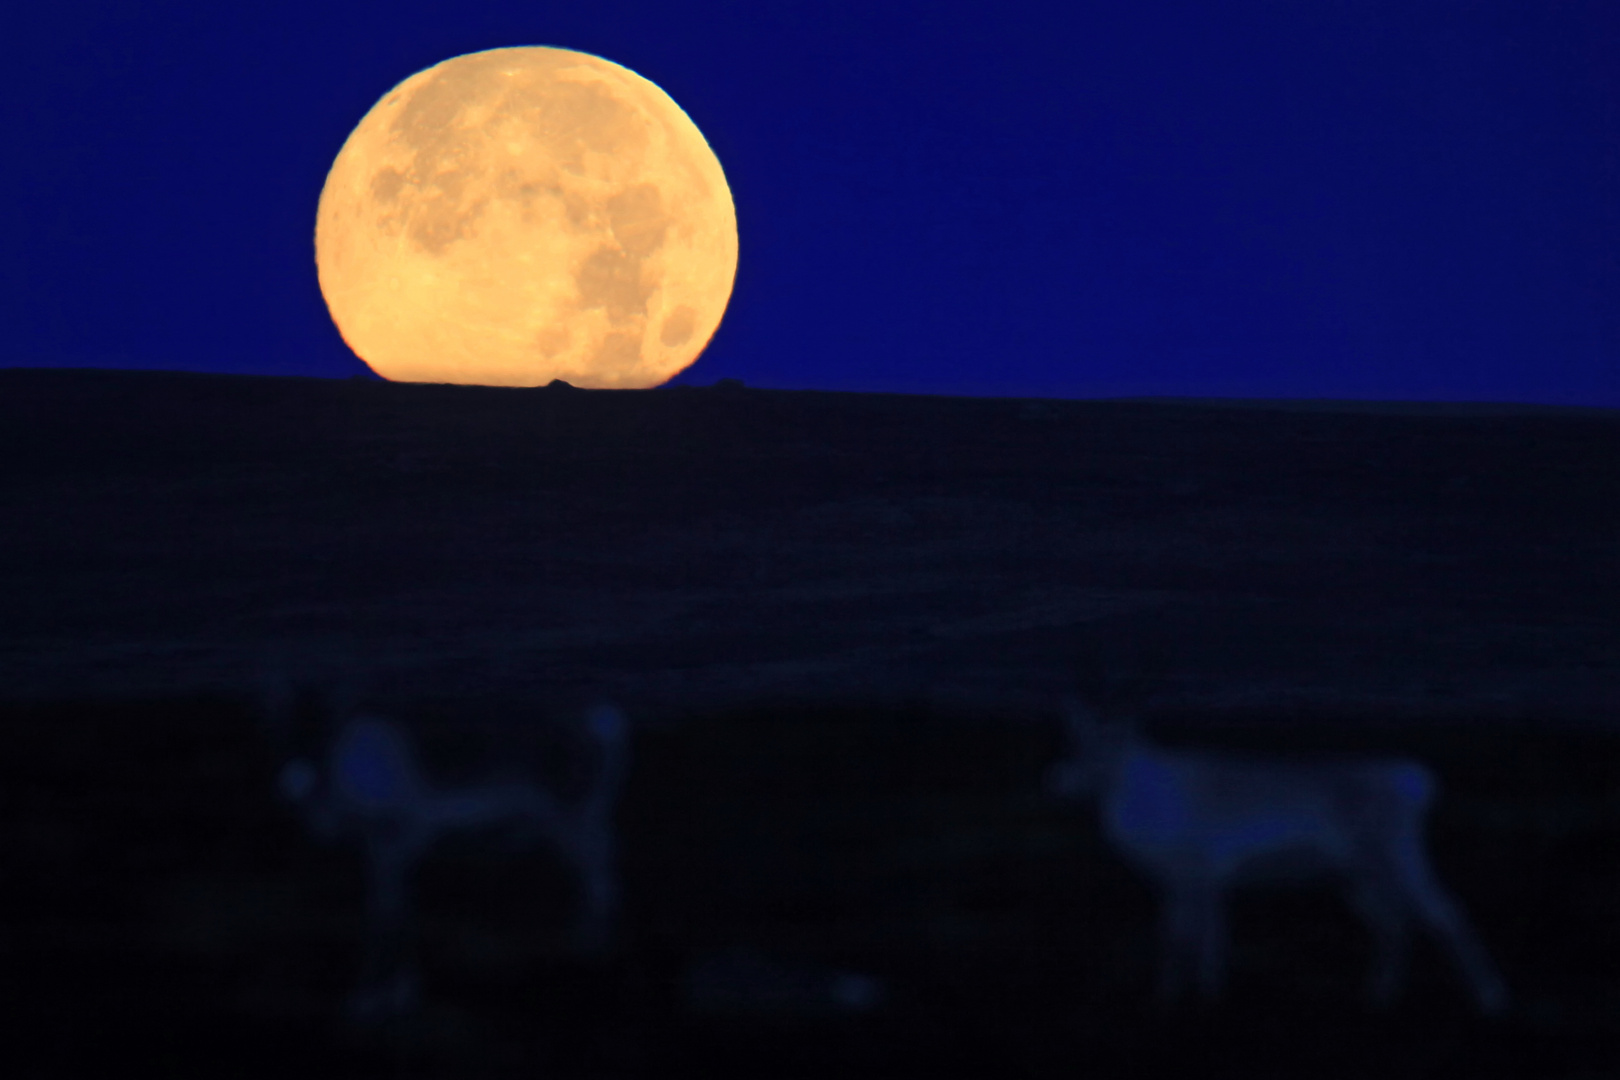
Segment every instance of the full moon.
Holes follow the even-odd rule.
[[[319,285],[338,330],[354,352],[380,376],[396,381],[531,386],[562,380],[587,388],[643,388],[659,385],[693,363],[719,326],[733,287],[738,251],[735,210],[721,165],[696,126],[660,87],[619,65],[589,54],[551,47],[518,47],[456,56],[409,77],[383,96],[347,138],[325,181],[316,215],[315,244]]]

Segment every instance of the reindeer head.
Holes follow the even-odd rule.
[[[280,763],[275,774],[275,788],[282,801],[292,805],[319,838],[328,841],[346,833],[346,819],[334,809],[332,781],[344,771],[334,767],[333,741],[343,742],[342,731],[353,728],[362,685],[352,665],[338,667],[309,656],[290,657],[277,651],[261,656],[258,667],[258,724],[273,758]],[[352,773],[358,766],[363,772],[367,759],[362,752],[358,762],[340,762]],[[377,780],[363,774],[359,781],[371,780],[368,791],[377,787]],[[347,758],[357,757],[352,746]],[[351,732],[347,744],[357,742]]]
[[[1089,797],[1101,792],[1133,732],[1130,724],[1102,719],[1083,699],[1074,696],[1066,702],[1063,718],[1066,756],[1049,768],[1045,780],[1046,792],[1054,797],[1072,799]]]
[[[1163,649],[1157,643],[1128,640],[1114,643],[1113,649],[1089,653],[1074,664],[1074,676],[1078,690],[1066,700],[1063,712],[1065,757],[1047,770],[1044,787],[1050,796],[1069,799],[1087,798],[1103,792],[1136,732],[1134,718],[1142,712],[1153,690],[1160,684],[1167,666]]]

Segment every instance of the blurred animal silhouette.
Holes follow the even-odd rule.
[[[1046,789],[1061,798],[1097,797],[1105,839],[1155,884],[1161,903],[1159,1001],[1165,1006],[1182,996],[1192,974],[1203,997],[1216,997],[1223,985],[1228,939],[1224,910],[1232,887],[1334,879],[1374,936],[1376,955],[1366,991],[1372,1003],[1383,1007],[1393,1001],[1403,977],[1414,920],[1434,934],[1460,969],[1481,1012],[1496,1014],[1506,1008],[1508,992],[1458,905],[1439,884],[1425,853],[1423,826],[1437,786],[1428,768],[1408,759],[1339,759],[1311,762],[1243,757],[1157,748],[1129,724],[1104,721],[1079,701],[1071,701],[1065,716],[1068,756],[1049,770]]]
[[[438,788],[425,780],[406,729],[392,720],[339,708],[327,723],[335,728],[323,762],[297,757],[284,764],[277,779],[281,796],[298,807],[308,827],[321,839],[358,838],[363,848],[366,878],[366,943],[362,974],[350,1000],[351,1017],[365,1022],[409,1011],[419,1002],[419,979],[408,946],[412,915],[410,877],[418,865],[440,840],[454,832],[499,833],[517,848],[548,844],[571,864],[579,879],[581,902],[573,939],[582,949],[599,949],[607,943],[618,904],[613,817],[627,762],[628,723],[618,709],[604,704],[591,711],[583,727],[599,758],[592,785],[584,797],[566,805],[539,780],[514,773],[508,765],[504,778],[453,788]],[[289,694],[272,694],[271,724],[279,735],[287,728]]]

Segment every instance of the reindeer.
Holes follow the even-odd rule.
[[[1065,715],[1068,756],[1049,769],[1047,792],[1065,798],[1098,797],[1104,836],[1117,851],[1149,878],[1159,894],[1161,953],[1157,992],[1162,1007],[1180,998],[1192,973],[1205,1000],[1220,994],[1229,939],[1224,915],[1227,893],[1235,887],[1326,879],[1335,880],[1373,935],[1377,954],[1365,991],[1375,1007],[1391,1004],[1404,975],[1412,922],[1422,923],[1448,949],[1482,1013],[1499,1015],[1507,1006],[1508,992],[1457,903],[1439,883],[1425,854],[1424,819],[1437,790],[1429,769],[1410,759],[1336,759],[1308,762],[1164,749],[1149,742],[1130,722],[1107,722],[1078,699],[1070,701]]]
[[[583,727],[600,760],[590,792],[568,806],[537,780],[511,772],[471,786],[440,789],[424,779],[411,738],[398,722],[368,713],[338,708],[326,725],[335,729],[322,763],[296,757],[282,766],[276,783],[282,798],[297,807],[310,830],[322,840],[359,839],[364,853],[366,885],[366,940],[361,975],[348,1003],[351,1018],[365,1023],[412,1011],[419,1004],[419,981],[408,943],[412,913],[410,877],[421,860],[446,836],[455,832],[502,833],[514,847],[550,844],[572,864],[580,880],[581,903],[573,941],[588,951],[606,945],[618,904],[613,818],[627,760],[628,723],[617,708],[603,704],[590,712]],[[285,735],[291,718],[290,693],[271,694],[270,725],[275,734]]]

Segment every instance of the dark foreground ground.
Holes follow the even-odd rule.
[[[0,975],[14,1077],[99,1075],[108,1061],[167,1076],[928,1077],[1086,1076],[1599,1078],[1616,1076],[1620,1003],[1619,739],[1517,726],[1434,727],[1278,717],[1261,725],[1162,715],[1152,727],[1162,739],[1250,750],[1408,752],[1434,765],[1445,788],[1430,829],[1437,871],[1469,911],[1516,995],[1511,1014],[1489,1022],[1473,1015],[1453,969],[1429,943],[1419,946],[1405,997],[1385,1015],[1363,1009],[1356,994],[1370,951],[1358,924],[1327,892],[1251,893],[1235,904],[1232,984],[1226,1001],[1160,1016],[1148,1004],[1154,945],[1149,892],[1097,839],[1094,813],[1042,802],[1039,775],[1060,749],[1054,725],[883,708],[710,715],[638,730],[620,819],[626,906],[616,950],[595,962],[571,958],[560,943],[571,894],[550,858],[447,846],[418,877],[426,1006],[407,1028],[359,1031],[342,1021],[342,1002],[359,965],[360,871],[354,848],[318,845],[270,794],[276,764],[246,707],[224,700],[14,706],[0,714],[6,752],[0,763]],[[860,974],[871,993],[842,1007],[830,996],[775,997],[768,986],[692,981],[739,955],[783,969]],[[447,713],[418,715],[429,740]]]
[[[108,1075],[107,1061],[183,1075],[910,1076],[1461,1076],[1583,1080],[1620,1075],[1620,860],[1615,859],[1620,657],[1620,422],[1615,411],[981,400],[716,388],[622,393],[471,388],[153,373],[0,370],[0,1015],[24,1076]],[[1420,951],[1407,999],[1385,1016],[1355,1004],[1367,946],[1356,923],[1324,894],[1252,896],[1238,904],[1232,996],[1216,1008],[1157,1018],[1145,1005],[1152,963],[1151,896],[1096,840],[1092,816],[1037,799],[1040,772],[1057,751],[1055,704],[1084,674],[1133,654],[1158,656],[1148,711],[1163,737],[1273,749],[1376,749],[1418,754],[1446,786],[1432,823],[1435,858],[1519,997],[1510,1017],[1480,1022],[1438,954]],[[547,860],[449,848],[420,875],[428,1007],[409,1032],[355,1032],[339,1021],[356,965],[361,892],[355,851],[314,844],[269,794],[276,764],[248,712],[267,656],[346,670],[431,729],[485,713],[516,724],[588,694],[618,701],[639,726],[623,822],[627,904],[618,951],[589,964],[559,950],[569,885]],[[841,1008],[815,989],[840,970],[863,979],[871,1009]],[[772,972],[799,972],[799,996],[771,991]]]

